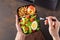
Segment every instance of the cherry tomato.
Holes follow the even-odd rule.
[[[30,18],[30,15],[26,15],[26,18]]]
[[[27,27],[25,27],[25,30],[28,31],[30,29]]]
[[[33,22],[34,20],[34,18],[32,18],[31,17],[30,22]]]
[[[22,20],[21,18],[20,22],[24,21]]]
[[[35,32],[35,30],[32,30],[32,32]]]

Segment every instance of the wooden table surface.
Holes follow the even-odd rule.
[[[19,1],[19,0],[0,0],[0,40],[14,40],[15,39],[16,33],[17,31],[16,31],[16,27],[15,27],[15,16],[17,12],[17,9],[19,6],[26,5],[26,4],[30,4],[31,3],[23,2],[23,1]],[[46,16],[53,15],[53,16],[56,16],[57,18],[60,17],[60,12],[59,11],[50,11],[51,10],[45,9],[46,8],[40,7],[40,6],[36,6],[37,10],[39,11],[39,16],[41,16],[41,17],[46,17]],[[44,31],[46,29],[46,27],[43,28],[43,27],[41,27],[42,28],[42,31]],[[42,32],[45,33],[45,32]],[[45,26],[43,25],[43,26]],[[41,25],[42,26],[42,25]]]

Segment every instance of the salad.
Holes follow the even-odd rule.
[[[35,32],[39,30],[40,30],[39,19],[37,17],[36,10],[35,6],[31,5],[27,5],[29,6],[23,6],[18,8],[18,17],[19,23],[23,33],[28,34],[34,33]]]

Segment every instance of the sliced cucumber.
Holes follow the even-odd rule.
[[[25,26],[22,26],[22,29],[24,33],[28,33],[29,32],[25,30]]]
[[[29,27],[29,33],[32,33],[32,30],[30,26]]]

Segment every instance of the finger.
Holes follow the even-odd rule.
[[[57,21],[53,21],[52,23],[54,30],[56,28],[56,24],[58,20],[57,19],[56,17],[50,17],[55,20]]]
[[[48,24],[48,20],[43,21],[46,23],[43,24],[47,25]]]
[[[56,17],[52,17],[52,16],[50,16],[48,17],[48,20],[50,20],[50,22],[49,23],[50,25],[49,26],[50,29],[55,29],[56,28],[56,21],[54,21],[52,19],[58,20],[56,19]],[[51,23],[51,24],[50,24]]]
[[[52,21],[51,17],[47,17],[48,22],[49,26],[52,26]]]
[[[54,29],[56,28],[56,22],[52,22],[54,23],[52,24]]]
[[[23,34],[19,23],[18,22],[18,16],[16,14],[16,27],[17,31]]]
[[[20,29],[20,25],[18,23],[18,16],[16,14],[16,25],[17,31],[18,31],[22,30]]]
[[[18,32],[18,18],[16,14],[16,26]]]
[[[51,18],[57,21],[58,21],[56,17],[52,16],[51,17]],[[53,21],[53,20],[52,19],[52,21]]]
[[[56,20],[58,19],[55,17],[51,17]]]
[[[16,24],[18,24],[18,16],[16,14]]]
[[[55,17],[52,18],[56,20],[54,23],[55,29],[56,29],[60,30],[59,29],[60,24],[57,18]]]

